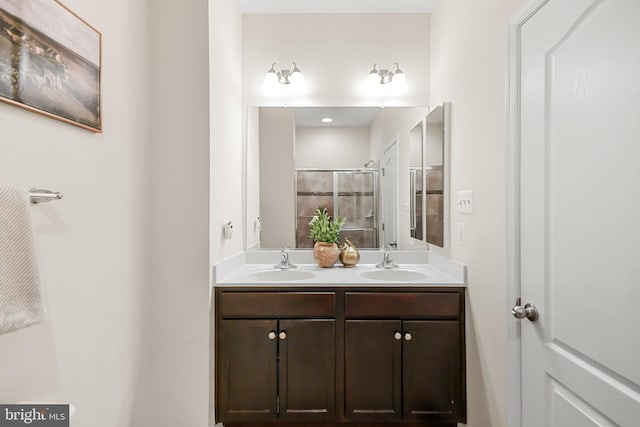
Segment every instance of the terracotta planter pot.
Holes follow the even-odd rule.
[[[313,256],[319,266],[323,268],[327,268],[332,267],[339,257],[340,251],[336,243],[320,242],[316,242],[314,246]]]

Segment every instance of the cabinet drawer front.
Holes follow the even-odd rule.
[[[247,317],[280,316],[296,317],[301,316],[332,317],[335,313],[335,293],[331,292],[222,292],[220,296],[219,308],[223,317]]]
[[[458,292],[404,293],[362,292],[347,292],[345,296],[345,316],[351,317],[458,317],[460,309],[460,296]]]

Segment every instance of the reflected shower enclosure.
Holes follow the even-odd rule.
[[[337,216],[347,218],[340,234],[340,244],[347,238],[358,248],[378,248],[378,171],[369,169],[309,169],[299,168],[295,170],[296,194],[296,248],[312,248],[314,243],[310,237],[310,222],[316,209],[324,206],[332,217]]]

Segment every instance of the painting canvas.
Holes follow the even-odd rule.
[[[100,99],[101,34],[56,0],[0,0],[0,100],[97,132],[102,131]]]

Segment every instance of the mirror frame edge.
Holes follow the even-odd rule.
[[[443,144],[443,162],[444,166],[443,179],[443,192],[444,196],[443,207],[443,246],[441,247],[427,242],[428,246],[428,251],[438,255],[451,256],[451,243],[450,239],[451,219],[451,206],[452,200],[450,180],[451,172],[451,101],[443,101],[435,106],[430,112],[439,106],[443,106],[443,123],[444,127]]]

